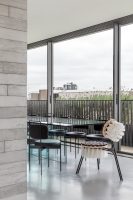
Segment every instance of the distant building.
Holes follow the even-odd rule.
[[[35,93],[34,91],[34,93],[30,93],[28,99],[31,100],[47,100],[47,90],[46,89],[43,89],[39,90],[39,93]],[[54,97],[55,99],[59,97],[59,95],[56,91],[53,95],[53,99]]]
[[[39,98],[39,93],[31,93],[30,96],[30,100],[38,100]]]
[[[63,87],[53,87],[53,90],[63,90]]]
[[[45,90],[39,90],[39,93],[35,92],[29,94],[29,100],[47,100],[47,90],[43,89]]]
[[[45,89],[41,90],[39,90],[39,100],[47,100],[47,90]]]
[[[65,84],[64,83],[63,88],[65,90],[77,90],[77,85],[72,82],[69,83]]]

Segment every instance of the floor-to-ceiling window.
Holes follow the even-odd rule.
[[[122,145],[121,150],[133,153],[133,38],[132,40],[133,34],[133,24],[129,25],[123,26],[121,28],[121,121],[125,124],[126,128],[125,135],[122,141]]]
[[[97,33],[73,39],[60,42],[54,44],[54,95],[55,99],[54,108],[54,115],[62,117],[84,118],[93,119],[108,119],[113,116],[113,109],[112,105],[113,95],[113,31],[111,28],[110,30],[104,31]]]
[[[28,50],[28,57],[27,55],[28,60],[28,64],[27,71],[28,69],[27,76],[27,96],[30,101],[29,100],[28,112],[29,115],[38,116],[43,115],[43,116],[47,115],[47,46],[42,46],[44,47],[33,48],[35,49]]]
[[[53,64],[54,68],[53,72],[54,78],[54,85],[53,89],[54,93],[54,117],[62,117],[90,119],[108,119],[113,116],[113,29],[109,30],[103,31],[85,36],[81,36],[81,37],[54,43],[54,55]],[[133,121],[133,98],[132,75],[132,70],[133,61],[132,57],[133,47],[132,39],[133,29],[133,25],[121,26],[121,104],[121,121],[125,124],[126,128],[125,136],[122,141],[122,146],[121,150],[132,152],[133,142]],[[36,115],[47,116],[47,46],[43,46],[35,49],[28,50],[28,89],[27,93],[28,97],[37,106],[31,106],[35,109],[29,112],[32,115]]]

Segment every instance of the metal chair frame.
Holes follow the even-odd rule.
[[[119,175],[120,181],[123,181],[123,178],[119,163],[117,155],[115,148],[114,142],[109,139],[104,137],[100,134],[91,134],[86,136],[86,140],[98,141],[105,142],[106,142],[111,145],[111,148],[101,148],[104,150],[111,152],[113,154],[117,168],[118,173]],[[80,168],[81,170],[82,163],[84,159],[85,158],[81,155],[78,165],[76,172],[76,174],[79,174]],[[101,159],[97,158],[97,165],[99,171],[100,168],[100,160]]]
[[[35,148],[39,150],[39,163],[41,166],[41,176],[42,174],[42,152],[44,149],[48,149],[48,168],[49,166],[49,162],[50,164],[49,159],[50,161],[49,156],[49,149],[60,149],[60,172],[61,170],[61,142],[60,145],[56,145],[56,141],[58,140],[55,140],[55,145],[53,141],[52,144],[52,146],[49,139],[48,138],[48,130],[47,126],[43,124],[40,122],[29,122],[29,135],[28,139],[29,149],[28,157],[29,163],[29,169],[30,171],[30,167],[31,153],[30,152],[31,148]],[[46,145],[45,143],[46,140]]]

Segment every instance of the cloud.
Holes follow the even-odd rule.
[[[94,87],[97,89],[105,90],[113,86],[113,30],[109,30],[94,34],[65,41],[56,43],[54,45],[54,86],[61,86],[65,83],[72,81],[78,85],[79,89],[88,90]],[[47,87],[47,50],[46,46],[31,50],[28,50],[28,91],[32,91],[42,89]],[[122,84],[127,88],[133,88],[132,80],[133,70],[133,45],[132,41],[133,29],[133,25],[130,25],[122,27],[121,32],[122,36],[121,55],[121,64],[122,80]]]

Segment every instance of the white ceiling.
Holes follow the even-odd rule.
[[[28,0],[28,43],[30,43],[56,36],[83,28],[98,24],[104,22],[121,17],[133,14],[133,0]]]

